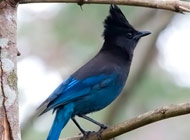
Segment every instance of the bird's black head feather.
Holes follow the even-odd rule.
[[[125,30],[134,31],[132,30],[136,31],[135,30],[129,23],[120,9],[117,5],[113,4],[110,7],[109,15],[107,17],[104,22],[104,29],[105,27],[103,34],[104,38],[111,36],[118,35],[116,34],[121,34],[123,30],[125,32],[127,31]]]
[[[149,34],[151,33],[149,32],[144,31],[144,32],[136,30],[133,26],[129,24],[129,23],[122,12],[119,8],[119,7],[113,4],[110,7],[109,15],[106,18],[104,22],[104,30],[103,34],[105,41],[101,50],[103,51],[106,50],[110,50],[115,53],[118,52],[118,54],[122,57],[123,57],[127,58],[131,60],[132,56],[133,56],[133,52],[140,38]]]

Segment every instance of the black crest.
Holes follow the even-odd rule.
[[[117,5],[113,4],[111,4],[109,14],[105,20],[104,23],[104,29],[105,27],[103,34],[104,38],[111,36],[117,35],[119,32],[121,35],[121,31],[124,30],[133,29],[133,28],[129,23],[120,9]]]

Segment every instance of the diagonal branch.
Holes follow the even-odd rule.
[[[65,3],[78,3],[79,5],[88,4],[111,4],[126,5],[136,6],[147,7],[161,9],[169,10],[181,13],[186,12],[190,12],[190,2],[178,0],[20,0],[19,2],[20,4],[29,3],[50,3],[54,2]]]
[[[102,140],[107,140],[123,134],[130,131],[134,130],[141,127],[158,121],[182,115],[189,114],[190,112],[190,101],[189,103],[185,103],[176,105],[171,105],[163,107],[159,109],[156,109],[154,110],[143,114],[131,119],[119,124],[110,127],[102,132],[101,136]],[[99,139],[95,133],[91,134],[90,134],[86,140],[97,140]],[[80,140],[81,137],[79,136],[77,137],[76,137],[64,139],[62,140]]]

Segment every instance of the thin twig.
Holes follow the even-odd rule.
[[[19,2],[20,4],[29,3],[50,3],[54,2],[65,3],[80,3],[80,5],[85,4],[111,4],[126,5],[136,6],[147,7],[161,9],[169,10],[181,13],[188,12],[190,12],[190,2],[178,0],[20,0]]]
[[[141,127],[158,121],[182,115],[189,114],[190,112],[190,101],[189,103],[185,103],[176,105],[171,105],[163,107],[162,108],[153,110],[143,114],[131,119],[124,122],[108,128],[102,132],[101,136],[102,140],[107,140],[123,134],[130,131],[134,130]],[[89,135],[86,140],[98,140],[97,134],[93,133]],[[80,140],[81,136],[77,136],[79,137],[75,137],[63,139],[64,140]]]

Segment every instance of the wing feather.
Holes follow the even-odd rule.
[[[78,80],[74,78],[71,77],[67,80],[58,86],[54,92],[39,106],[38,110],[40,115],[54,108],[54,109],[60,106],[68,103],[74,101],[78,100],[83,97],[87,96],[92,92],[95,90],[99,90],[102,88],[103,88],[110,84],[109,83],[113,81],[115,77],[115,75],[111,75],[103,74],[101,75],[89,77],[83,80]],[[98,88],[93,88],[93,87],[97,87]],[[98,85],[100,86],[95,86]]]

